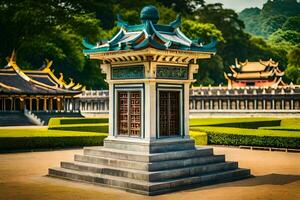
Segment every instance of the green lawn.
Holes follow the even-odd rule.
[[[289,125],[287,126],[277,126],[263,127],[259,127],[259,129],[268,130],[275,130],[290,131],[300,131],[300,126],[298,125]]]
[[[190,119],[190,136],[195,139],[196,144],[201,145],[209,144],[236,145],[262,146],[269,147],[296,148],[300,148],[300,119],[257,118],[201,118],[197,119]],[[54,148],[75,147],[101,145],[108,132],[108,119],[98,118],[91,118],[85,119],[75,118],[57,118],[50,121],[49,129],[45,128],[23,129],[0,129],[0,150],[36,149],[43,148]]]
[[[103,145],[103,140],[107,137],[107,133],[88,132],[78,131],[49,130],[46,128],[36,128],[32,129],[28,128],[29,129],[0,129],[0,150],[5,152],[10,151],[22,150],[41,149],[64,148],[77,147],[90,146]]]
[[[46,128],[36,128],[32,129],[0,129],[0,138],[7,137],[59,137],[57,136],[62,137],[83,136],[92,136],[107,135],[107,133],[88,132],[78,131],[74,131],[54,130],[49,130]]]
[[[189,123],[191,127],[194,126],[204,126],[220,124],[237,123],[251,122],[264,121],[276,121],[279,119],[273,118],[254,118],[250,117],[248,118],[194,118],[189,120]]]

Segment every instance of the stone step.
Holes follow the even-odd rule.
[[[150,144],[146,142],[127,140],[129,139],[112,139],[106,138],[104,141],[104,147],[107,148],[123,150],[128,151],[142,152],[149,153],[158,153],[174,151],[187,150],[195,150],[195,142],[193,139],[173,138],[163,139],[155,141],[152,141]]]
[[[61,162],[61,167],[63,168],[75,170],[95,173],[99,173],[109,175],[129,178],[138,180],[151,181],[153,182],[158,181],[162,181],[168,179],[172,179],[203,174],[211,173],[215,171],[233,170],[238,168],[238,162],[224,162],[204,165],[200,165],[188,167],[180,168],[169,170],[164,170],[152,172],[143,171],[141,170],[127,169],[96,164],[84,163],[74,161],[76,162]]]
[[[197,157],[208,156],[213,155],[213,149],[210,147],[201,147],[196,149],[190,150],[173,151],[169,152],[148,154],[144,152],[119,150],[120,149],[114,149],[103,147],[85,147],[84,150],[84,155],[96,156],[113,158],[123,160],[137,161],[146,162],[152,162],[166,160],[182,159],[186,158]]]
[[[250,170],[246,169],[240,169],[240,168],[232,170],[211,173],[198,176],[194,176],[175,179],[158,182],[149,182],[145,181],[113,176],[102,174],[72,170],[68,169],[60,168],[49,168],[49,175],[55,177],[63,178],[71,180],[81,181],[113,187],[126,190],[127,191],[134,192],[147,195],[155,195],[169,192],[177,190],[185,189],[188,187],[195,187],[200,185],[204,185],[230,181],[242,179],[250,176]]]
[[[108,166],[124,168],[128,169],[132,169],[148,171],[156,171],[170,169],[200,165],[208,164],[213,163],[224,162],[225,160],[225,156],[223,155],[206,156],[198,157],[192,157],[188,158],[162,161],[153,162],[147,163],[149,162],[143,162],[127,160],[122,160],[108,157],[104,157],[84,155],[80,155],[76,154],[74,158],[75,161],[88,163],[104,165]]]
[[[78,171],[82,171],[87,172],[104,174],[113,176],[124,177],[139,180],[145,180],[145,181],[149,180],[149,175],[150,173],[146,171],[133,169],[128,169],[103,165],[96,164],[86,163],[76,161],[74,162],[61,162],[61,168],[69,169]]]
[[[184,178],[177,179],[170,181],[166,181],[159,184],[155,184],[151,186],[150,187],[148,195],[157,195],[171,192],[185,189],[198,187],[203,186],[220,183],[239,180],[246,178],[250,178],[251,177],[250,170],[248,169],[239,168],[237,169],[225,171],[215,172],[208,174],[203,175]]]

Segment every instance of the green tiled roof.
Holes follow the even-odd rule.
[[[140,17],[142,24],[136,25],[130,25],[126,22],[122,20],[120,16],[118,16],[117,26],[121,27],[118,33],[108,41],[94,45],[89,43],[86,38],[83,40],[83,44],[86,48],[83,52],[87,54],[91,53],[104,52],[108,52],[126,50],[135,50],[144,49],[150,47],[161,50],[166,50],[170,49],[175,50],[180,50],[198,52],[212,52],[212,53],[216,51],[215,47],[217,42],[215,39],[212,39],[211,43],[205,45],[201,43],[202,39],[190,39],[181,32],[179,28],[181,24],[181,17],[179,14],[174,21],[167,25],[157,24],[159,18],[159,14],[157,10],[154,6],[145,6],[140,13]]]

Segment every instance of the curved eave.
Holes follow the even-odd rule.
[[[90,57],[90,59],[97,59],[104,60],[107,58],[115,57],[119,57],[124,54],[128,54],[129,53],[133,55],[142,55],[140,54],[147,55],[154,55],[175,54],[184,55],[182,56],[190,55],[194,57],[199,57],[199,58],[203,57],[201,55],[205,54],[210,56],[215,54],[215,51],[194,51],[188,50],[170,49],[166,49],[162,50],[154,48],[150,46],[144,49],[140,49],[139,51],[135,51],[131,49],[124,50],[110,51],[106,52],[94,50],[88,50],[84,51],[85,55]]]
[[[138,50],[143,49],[148,47],[152,47],[161,50],[180,50],[198,52],[204,52],[215,53],[217,41],[214,39],[208,44],[204,45],[194,42],[188,38],[177,28],[179,21],[179,17],[173,27],[169,25],[169,26],[153,24],[151,21],[147,21],[141,25],[127,26],[125,30],[123,26],[120,30],[114,37],[105,44],[98,46],[89,44],[84,38],[83,43],[87,49],[82,50],[84,54],[101,53],[118,51],[127,50]],[[130,40],[122,42],[122,38],[126,33],[131,32],[138,31],[142,31],[137,36]],[[172,37],[172,35],[178,37],[178,41],[177,39]],[[142,41],[136,42],[143,37],[144,37]],[[156,29],[162,29],[163,31],[158,30]],[[129,31],[127,30],[132,29]]]
[[[194,53],[206,53],[215,54],[216,52],[216,48],[210,48],[212,49],[201,47],[194,47],[182,46],[177,49],[169,48],[160,44],[159,43],[152,40],[146,39],[138,45],[134,46],[131,46],[123,47],[123,49],[119,48],[121,47],[116,47],[111,50],[110,51],[108,47],[103,48],[89,49],[84,49],[83,52],[84,54],[88,55],[96,53],[104,53],[102,54],[109,53],[124,52],[133,51],[139,49],[147,48],[149,46],[146,45],[151,44],[150,47],[151,46],[160,50],[180,51],[182,51]]]

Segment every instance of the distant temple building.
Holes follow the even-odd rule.
[[[8,65],[0,69],[0,111],[4,117],[9,115],[9,112],[23,112],[30,116],[34,112],[43,112],[52,113],[72,111],[78,110],[75,105],[75,96],[81,94],[84,87],[80,84],[75,84],[72,79],[68,84],[63,78],[61,73],[59,78],[54,75],[53,70],[50,69],[52,62],[47,60],[44,66],[39,70],[23,70],[17,65],[15,53],[14,52],[9,60],[8,58]],[[1,122],[1,115],[0,120]]]
[[[224,73],[225,77],[228,81],[228,87],[236,87],[255,86],[259,87],[280,86],[287,85],[282,81],[282,77],[285,73],[281,71],[278,66],[278,62],[276,62],[271,59],[267,61],[260,60],[259,62],[249,62],[247,59],[245,63],[236,61],[235,65],[230,66],[231,73]]]
[[[243,63],[236,60],[236,64],[230,67],[232,73],[224,73],[225,77],[228,81],[228,86],[210,87],[193,87],[190,92],[190,111],[193,116],[237,116],[241,115],[272,116],[278,114],[288,116],[300,115],[300,86],[291,84],[287,85],[282,80],[282,76],[285,74],[278,68],[278,63],[271,59],[268,61],[251,62],[247,61]]]

